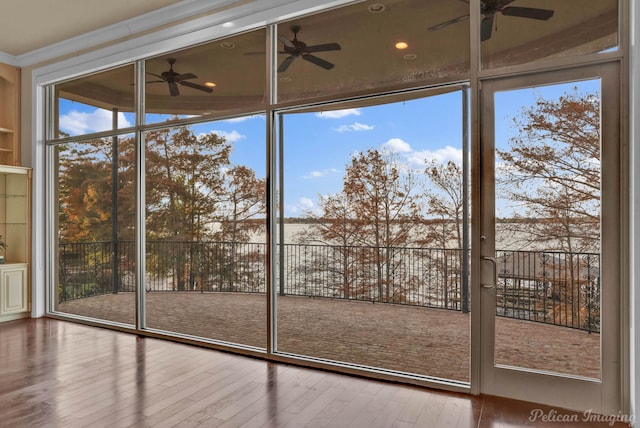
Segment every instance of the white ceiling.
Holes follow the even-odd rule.
[[[0,52],[11,57],[17,57],[90,32],[102,28],[153,12],[164,7],[181,2],[181,0],[8,0],[2,2],[1,6],[3,19],[0,28]]]

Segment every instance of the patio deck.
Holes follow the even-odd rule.
[[[278,314],[278,351],[461,381],[469,381],[470,314],[439,309],[331,299],[286,296],[277,298]],[[147,326],[152,328],[264,348],[266,341],[266,309],[265,296],[261,294],[170,292],[147,292]],[[600,335],[564,327],[498,317],[496,323],[497,361],[501,364],[596,378],[600,372]],[[74,300],[59,304],[58,310],[62,312],[133,324],[135,311],[133,293],[120,293]]]

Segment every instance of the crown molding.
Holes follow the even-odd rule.
[[[14,56],[0,51],[0,63],[2,63],[14,66],[18,66],[18,59]]]
[[[67,79],[146,58],[234,34],[295,17],[354,2],[351,0],[260,0],[243,4],[174,25],[168,25],[164,28],[124,41],[92,50],[90,45],[85,47],[87,52],[35,68],[33,76],[36,85],[47,85],[61,79]]]
[[[123,38],[127,37],[181,20],[185,19],[223,7],[231,5],[239,0],[184,0],[178,3],[164,7],[148,13],[68,39],[17,56],[13,56],[0,52],[0,61],[19,67],[26,67],[41,63],[47,62],[62,56],[68,55]]]

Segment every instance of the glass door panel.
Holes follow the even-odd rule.
[[[265,152],[264,147],[265,115],[256,115],[231,120],[208,122],[188,126],[163,128],[145,133],[146,221],[146,264],[145,287],[146,328],[166,331],[201,338],[262,349],[266,348],[266,287]]]
[[[135,326],[135,273],[136,269],[134,245],[135,203],[135,139],[133,135],[124,135],[62,144],[54,147],[54,157],[56,161],[56,178],[58,186],[57,238],[57,279],[53,304],[55,311],[75,315]]]
[[[614,391],[617,383],[619,291],[618,222],[614,213],[619,212],[618,109],[614,67],[594,67],[585,70],[561,72],[490,82],[483,85],[483,94],[482,195],[482,274],[481,283],[482,321],[482,390],[488,393],[511,396],[543,403],[553,401],[576,409],[618,409],[617,392],[603,398],[602,390]]]
[[[456,87],[437,94],[414,94],[402,100],[361,100],[357,103],[282,115],[280,128],[283,138],[283,180],[279,243],[280,274],[275,288],[277,293],[277,352],[298,355],[379,370],[407,373],[467,385],[470,381],[470,320],[468,291],[467,148],[465,143],[466,89]]]
[[[495,92],[495,140],[496,220],[495,231],[498,278],[496,289],[496,364],[600,379],[600,268],[601,182],[601,84],[600,79],[573,82]]]

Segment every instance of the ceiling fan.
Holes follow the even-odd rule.
[[[162,80],[147,82],[148,83],[152,83],[167,82],[169,89],[170,96],[176,96],[180,95],[178,85],[182,85],[188,87],[205,92],[210,93],[214,91],[211,88],[187,81],[198,77],[191,73],[181,74],[174,71],[173,66],[176,61],[174,58],[168,58],[167,61],[170,66],[169,70],[161,73],[160,75],[148,72],[147,73]]]
[[[289,56],[283,60],[277,70],[279,72],[285,72],[294,60],[299,57],[323,68],[329,70],[333,68],[334,64],[312,54],[312,53],[330,51],[341,50],[341,46],[337,43],[331,43],[309,46],[303,42],[297,39],[297,34],[300,30],[300,26],[294,25],[290,27],[294,35],[293,39],[291,40],[281,35],[277,37],[284,44],[284,51],[280,51],[279,53],[289,54]]]
[[[481,0],[481,13],[482,17],[481,26],[481,41],[487,40],[491,37],[494,25],[495,15],[499,13],[505,16],[512,16],[546,21],[554,15],[554,10],[526,7],[508,6],[516,0]],[[428,31],[434,31],[467,19],[469,19],[469,13],[428,28]],[[459,0],[468,4],[470,0]]]

